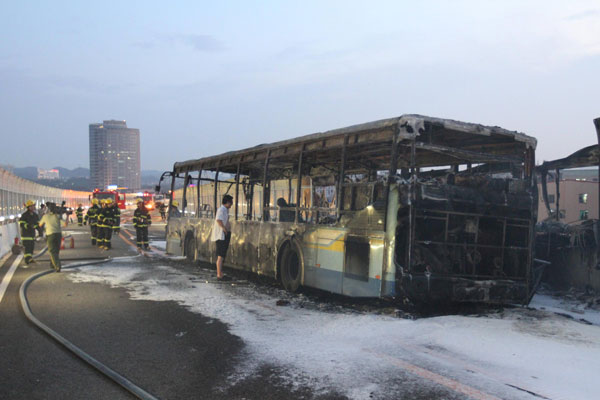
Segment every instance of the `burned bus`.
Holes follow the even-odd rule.
[[[300,137],[209,157],[175,163],[170,175],[172,199],[180,205],[181,217],[169,217],[167,228],[167,253],[186,256],[191,261],[215,262],[215,243],[210,241],[214,213],[226,193],[234,196],[234,204],[230,211],[232,238],[225,265],[278,279],[287,290],[294,291],[303,286],[354,297],[407,297],[416,302],[445,302],[528,303],[533,291],[533,240],[537,209],[537,193],[534,176],[536,140],[524,134],[499,128],[417,115],[402,116]]]

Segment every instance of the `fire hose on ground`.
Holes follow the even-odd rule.
[[[149,393],[115,371],[100,362],[82,350],[38,319],[32,312],[27,297],[27,289],[32,282],[41,277],[54,272],[53,270],[46,270],[33,275],[25,280],[21,286],[19,291],[19,295],[22,308],[25,315],[32,323],[53,339],[91,366],[117,384],[138,398],[144,400],[158,400],[158,398]],[[95,261],[90,261],[78,262],[67,265],[62,269],[68,269],[105,263],[119,258],[106,258]],[[43,248],[35,257],[39,257],[46,252],[47,248]],[[126,259],[131,257],[122,257]]]

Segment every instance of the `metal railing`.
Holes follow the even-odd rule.
[[[80,203],[87,205],[91,192],[76,191],[51,187],[39,184],[17,176],[6,170],[0,167],[0,225],[15,221],[25,209],[24,204],[27,200],[32,200],[36,202],[36,210],[42,203],[53,202],[60,205],[65,200],[67,207],[75,207]]]

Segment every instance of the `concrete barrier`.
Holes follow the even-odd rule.
[[[18,222],[16,222],[0,225],[0,257],[2,257],[11,251],[12,246],[14,245],[14,241],[15,237],[20,237],[18,226]]]

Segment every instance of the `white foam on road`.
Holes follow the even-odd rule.
[[[596,325],[600,325],[600,312],[594,309],[589,308],[586,304],[579,301],[553,296],[546,294],[536,294],[533,298],[529,306],[534,308],[568,315],[577,320],[581,320],[582,319]]]
[[[154,247],[161,250],[166,251],[166,241],[155,240],[151,240],[150,242],[150,246]]]
[[[247,346],[249,362],[240,366],[240,373],[252,374],[254,368],[266,363],[284,367],[290,382],[300,385],[308,385],[319,391],[335,390],[355,399],[374,397],[393,398],[395,393],[407,394],[414,390],[436,385],[414,376],[397,365],[408,362],[500,398],[531,399],[532,395],[507,386],[514,385],[553,399],[596,399],[600,384],[596,376],[600,368],[600,328],[580,323],[545,311],[518,309],[484,317],[449,316],[415,320],[404,320],[386,316],[345,312],[336,313],[292,307],[275,307],[276,298],[258,293],[253,288],[230,290],[223,286],[190,281],[196,277],[167,266],[110,263],[67,274],[75,282],[98,282],[128,289],[132,299],[160,301],[176,301],[193,311],[219,320],[229,325],[231,332],[243,339]]]

